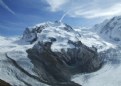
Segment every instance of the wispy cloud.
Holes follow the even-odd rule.
[[[50,5],[50,9],[53,9],[50,11],[61,11],[65,12],[69,11],[68,14],[66,13],[68,15],[72,17],[83,17],[88,19],[101,18],[101,17],[104,18],[109,18],[115,16],[121,15],[121,9],[120,11],[121,5],[121,1],[119,0],[46,0],[49,5]]]
[[[104,17],[109,18],[113,16],[117,16],[121,15],[121,9],[120,11],[121,5],[121,4],[118,4],[118,3],[108,8],[103,8],[105,9],[98,8],[87,10],[79,10],[79,9],[75,11],[75,12],[70,15],[70,16],[77,17],[83,16],[84,17],[90,19],[95,18]]]
[[[60,10],[62,9],[60,8],[70,0],[46,0],[46,1],[50,6],[50,10],[54,12]]]
[[[15,14],[15,12],[10,9],[3,1],[4,0],[0,0],[0,6],[1,6],[10,12],[10,13]]]

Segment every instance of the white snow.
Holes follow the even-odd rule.
[[[66,50],[68,48],[73,48],[74,46],[70,44],[68,44],[68,40],[74,41],[78,41],[77,37],[76,39],[76,33],[75,35],[74,31],[69,28],[66,27],[65,24],[61,23],[57,22],[59,23],[54,23],[48,22],[50,23],[44,23],[49,26],[46,27],[46,29],[43,29],[42,32],[37,34],[38,40],[38,41],[43,42],[51,41],[50,40],[51,38],[55,38],[56,39],[55,43],[54,41],[51,47],[52,51],[60,51],[62,48]]]
[[[16,61],[17,64],[25,70],[32,75],[37,76],[35,72],[34,74],[33,67],[33,65],[27,56],[26,49],[30,48],[34,45],[25,45],[25,42],[24,45],[20,43],[17,42],[21,42],[17,40],[20,38],[16,37],[13,37],[9,38],[8,36],[8,38],[0,36],[0,42],[1,40],[0,45],[0,79],[1,79],[9,83],[13,86],[26,86],[25,82],[32,85],[33,86],[48,86],[44,84],[40,82],[39,82],[32,78],[27,75],[17,68],[15,66],[5,55],[7,53],[8,56],[15,61]]]
[[[76,31],[79,31],[77,32],[81,34],[81,37],[79,37],[79,40],[84,44],[89,47],[92,47],[93,46],[97,48],[98,49],[98,53],[99,52],[106,50],[110,48],[116,48],[117,46],[113,43],[109,43],[111,42],[106,41],[102,38],[95,32],[89,29],[84,29],[78,28],[80,29],[76,29]]]
[[[114,42],[119,45],[121,45],[121,16],[117,16],[115,17],[111,18],[113,19],[105,20],[103,23],[95,25],[92,29],[94,29],[103,39],[108,40]]]

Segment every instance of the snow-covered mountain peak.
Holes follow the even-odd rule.
[[[50,21],[46,22],[45,22],[34,25],[36,26],[29,27],[29,30],[32,30],[36,28],[36,29],[41,28],[51,27],[55,27],[59,28],[57,27],[62,28],[69,26],[68,25],[62,22],[57,21],[53,22]]]
[[[84,73],[85,72],[92,72],[97,70],[101,67],[102,63],[102,62],[99,57],[98,57],[96,48],[94,47],[90,48],[83,44],[82,43],[79,38],[80,37],[81,37],[78,32],[79,31],[76,31],[70,26],[66,24],[59,22],[50,22],[48,23],[43,23],[38,25],[38,27],[33,28],[29,28],[32,30],[24,34],[23,37],[24,38],[28,36],[35,39],[30,40],[29,42],[33,43],[34,41],[34,46],[31,48],[27,50],[28,56],[28,57],[35,66],[36,67],[35,70],[37,73],[41,73],[39,75],[43,74],[42,75],[47,73],[49,77],[52,76],[54,77],[50,80],[46,80],[52,83],[54,78],[54,82],[61,82],[70,81],[72,75],[80,72]],[[45,68],[46,67],[45,71],[42,74],[42,71],[37,69],[43,68],[43,64]],[[73,86],[81,86],[79,85],[72,85]],[[60,85],[61,86],[66,86],[66,85]],[[34,36],[30,35],[32,34],[36,36]],[[71,85],[67,85],[68,86],[72,86]],[[44,79],[46,77],[45,75]],[[37,38],[34,38],[35,37]],[[50,74],[52,75],[49,75]]]
[[[106,38],[113,41],[117,43],[121,43],[121,16],[116,16],[118,17],[113,17],[113,18],[109,20],[105,20],[103,23],[95,25],[93,28],[101,35],[105,38]]]
[[[27,42],[33,43],[34,42],[39,42],[37,41],[42,42],[49,42],[53,41],[52,48],[52,50],[59,50],[63,48],[66,49],[66,48],[70,48],[75,47],[70,43],[68,42],[72,41],[70,42],[75,42],[79,41],[77,37],[78,32],[77,34],[76,30],[75,32],[72,27],[68,25],[61,22],[57,22],[58,21],[54,22],[50,22],[42,23],[38,24],[31,28],[26,28],[25,33],[24,31],[23,38],[21,38]]]

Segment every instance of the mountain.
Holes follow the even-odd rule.
[[[63,82],[67,84],[68,85],[67,81],[68,82],[70,82],[71,76],[78,73],[86,73],[95,71],[101,67],[101,62],[98,56],[96,49],[95,47],[90,48],[83,44],[81,42],[79,39],[79,33],[78,33],[70,26],[66,24],[59,22],[46,22],[48,23],[43,23],[35,26],[31,28],[27,28],[24,33],[22,39],[23,40],[24,40],[31,43],[35,43],[35,44],[32,48],[27,50],[28,56],[31,61],[34,65],[34,71],[35,71],[40,75],[38,76],[49,83],[53,83],[62,84]],[[75,86],[74,84],[73,86]]]
[[[95,25],[93,28],[100,34],[105,38],[106,38],[113,41],[117,43],[121,43],[121,16],[116,16],[118,17],[113,17],[112,19],[106,20],[100,24]]]
[[[21,39],[20,37],[12,38],[0,37],[1,42],[0,47],[1,51],[0,52],[0,78],[14,86],[20,86],[18,85],[27,86],[49,86],[47,85],[54,86],[81,86],[81,85],[74,82],[71,79],[73,75],[81,73],[88,73],[96,71],[101,68],[102,64],[102,60],[100,59],[98,55],[97,50],[95,47],[88,47],[81,42],[80,39],[81,35],[70,26],[66,24],[58,22],[46,22],[33,26],[35,27],[26,28],[22,37]]]
[[[88,46],[95,46],[97,48],[98,54],[99,57],[102,58],[104,63],[101,69],[95,72],[83,74],[78,74],[75,76],[73,76],[72,81],[76,82],[77,83],[82,84],[82,86],[114,86],[119,86],[121,85],[120,81],[121,82],[120,74],[121,72],[121,49],[120,40],[116,40],[119,39],[120,39],[121,35],[119,29],[120,31],[120,15],[119,17],[115,17],[110,20],[105,20],[103,23],[95,25],[95,26],[90,29],[80,29],[82,28],[75,30],[77,31],[81,34],[81,38],[80,39],[82,42],[83,43]]]
[[[23,37],[4,37],[0,36],[0,79],[8,83],[13,86],[82,86],[104,86],[102,85],[109,86],[120,86],[121,78],[120,79],[121,61],[121,46],[116,44],[118,42],[117,41],[111,38],[109,38],[107,34],[101,33],[101,31],[103,32],[101,27],[99,28],[94,28],[93,30],[88,28],[72,28],[71,26],[61,22],[46,22],[35,25],[36,26],[26,28],[22,36]],[[105,26],[106,22],[108,22],[111,20],[106,20],[104,25],[104,23],[97,25]]]

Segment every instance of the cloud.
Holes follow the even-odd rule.
[[[46,1],[50,6],[50,10],[54,12],[60,10],[62,6],[68,2],[68,0],[46,0]]]
[[[119,0],[46,0],[49,5],[50,5],[50,9],[52,9],[51,11],[57,12],[55,11],[61,11],[65,12],[68,16],[73,17],[81,17],[89,19],[102,18],[109,18],[115,16],[121,15],[121,9],[120,11],[121,5],[121,1]]]
[[[4,0],[0,0],[0,6],[1,6],[10,12],[10,13],[15,14],[15,12],[10,9],[3,1]]]
[[[84,11],[77,9],[79,10],[77,10],[73,13],[69,16],[77,17],[82,16],[89,19],[96,18],[104,17],[109,18],[113,16],[117,16],[121,15],[121,9],[120,11],[121,5],[121,4],[115,4],[115,5],[108,8],[102,9],[99,8],[95,9],[97,8],[88,10],[82,10]]]

